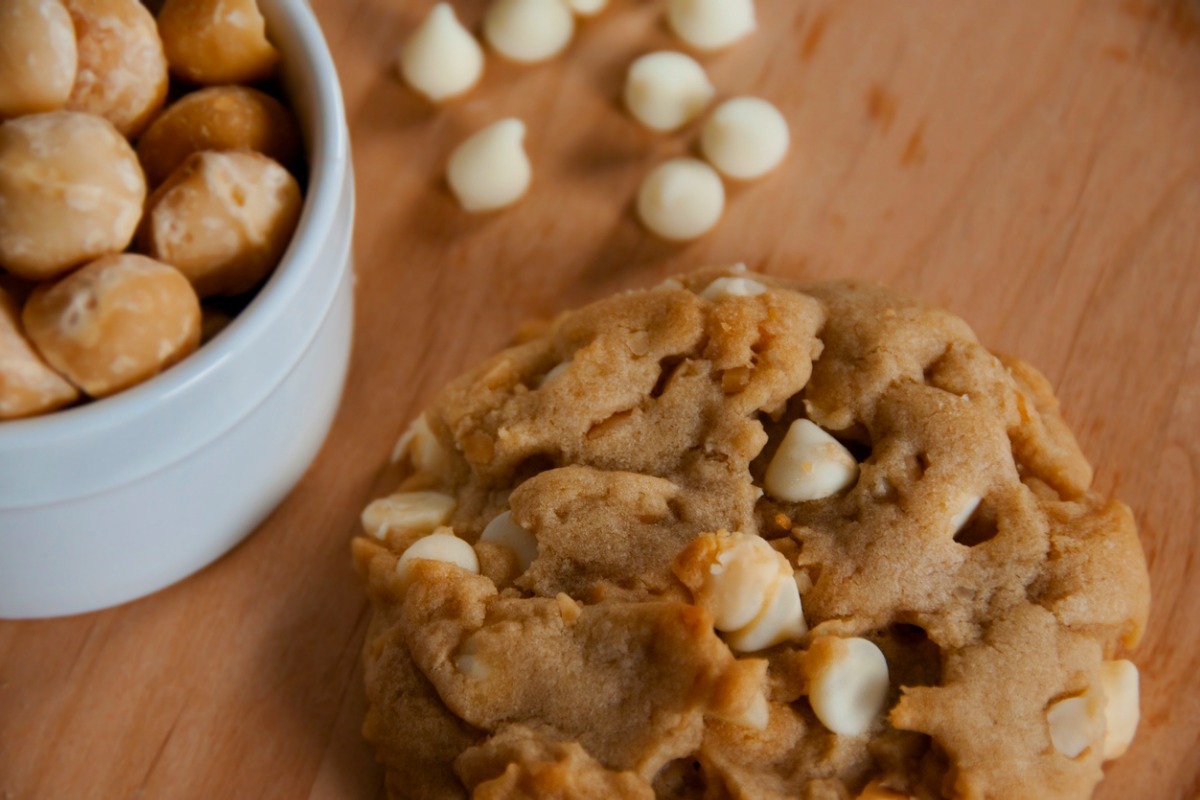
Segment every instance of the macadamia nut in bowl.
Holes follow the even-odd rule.
[[[188,356],[200,338],[201,316],[190,275],[166,256],[120,255],[139,225],[146,188],[133,151],[111,124],[95,116],[88,143],[121,153],[120,160],[72,153],[60,175],[82,174],[80,191],[52,197],[36,175],[61,166],[36,161],[22,126],[70,127],[44,118],[77,116],[65,111],[13,119],[0,125],[0,194],[24,193],[50,210],[40,215],[51,248],[31,247],[7,230],[11,215],[0,215],[0,263],[15,275],[44,281],[15,313],[19,296],[6,301],[0,346],[22,357],[21,386],[41,393],[13,418],[71,403],[78,393],[103,398],[36,417],[0,420],[0,618],[28,618],[80,613],[125,602],[169,585],[211,563],[248,534],[282,500],[316,455],[336,412],[349,357],[353,312],[350,248],[354,197],[343,106],[335,69],[317,23],[307,4],[281,0],[258,0],[268,44],[278,56],[277,70],[304,139],[303,200],[292,175],[267,155],[239,152],[261,169],[253,190],[278,192],[286,219],[272,245],[282,257],[247,306],[212,339]],[[117,240],[98,249],[71,245],[74,229],[48,230],[55,220],[94,194],[96,202],[114,203],[113,225],[104,232]],[[110,328],[130,341],[125,355],[99,359],[80,345],[92,335],[111,345]],[[117,173],[107,193],[92,189],[108,179],[116,163],[131,163],[136,179],[127,188]],[[125,372],[154,376],[118,392]],[[112,196],[137,209],[127,221]],[[75,141],[61,130],[43,141]],[[215,292],[242,288],[219,282]],[[155,312],[140,306],[151,295]]]

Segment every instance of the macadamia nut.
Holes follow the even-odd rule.
[[[531,183],[532,169],[522,145],[525,134],[525,124],[518,119],[508,118],[497,122],[477,132],[460,144],[453,152],[448,163],[447,180],[460,205],[467,211],[478,212],[494,211],[514,203],[524,195]]]
[[[303,206],[299,186],[289,172],[272,159],[258,153],[238,151],[222,152],[205,151],[191,155],[151,196],[139,238],[142,251],[179,269],[191,282],[200,296],[233,295],[248,291],[265,278],[284,255]]]
[[[817,636],[813,640],[803,659],[804,670],[809,682],[809,701],[820,722],[831,731],[840,735],[857,736],[866,732],[883,710],[890,687],[887,661],[878,646],[866,639]]]
[[[767,287],[761,283],[750,278],[738,277],[720,277],[709,284],[699,295],[704,298],[713,302],[720,302],[733,297],[747,297],[761,295],[767,291]]]
[[[852,454],[839,442],[808,419],[797,419],[791,425],[768,467],[764,480],[764,488],[768,494],[777,499],[789,502],[803,502],[832,496],[854,485],[858,478],[859,467]]]
[[[395,568],[402,585],[407,585],[411,580],[411,565],[414,560],[423,559],[453,564],[477,575],[480,570],[477,556],[470,544],[454,535],[450,528],[440,528],[433,533],[419,539],[407,548],[398,560]]]
[[[183,80],[204,85],[251,83],[268,78],[274,73],[280,56],[266,36],[265,22],[254,0],[165,0],[158,16],[158,25],[171,72]]]
[[[682,127],[699,116],[712,99],[715,91],[701,65],[686,54],[670,51],[660,51],[639,57],[629,66],[624,89],[625,104],[634,118],[652,130],[669,131]]]
[[[713,169],[699,160],[687,158],[676,158],[663,163],[650,172],[643,181],[638,193],[637,206],[639,216],[648,230],[664,239],[675,241],[684,241],[696,238],[711,230],[720,219],[724,208],[724,189],[719,177]]]
[[[488,541],[508,548],[515,554],[521,572],[525,572],[538,556],[537,541],[533,534],[520,526],[512,520],[510,511],[504,511],[490,521],[481,534],[480,541]]]
[[[500,55],[515,62],[534,63],[551,59],[566,48],[574,34],[574,19],[570,9],[560,0],[495,0],[486,12],[483,22],[483,32],[486,42]]]
[[[54,368],[92,397],[102,398],[150,378],[194,351],[199,344],[201,314],[199,301],[187,280],[176,269],[140,255],[122,254],[103,257],[56,282],[41,285],[32,293],[23,312],[24,327],[39,352]]]
[[[205,88],[184,96],[161,113],[139,139],[136,150],[150,186],[158,186],[192,154],[201,151],[250,150],[261,153],[284,165],[294,164],[301,150],[301,138],[297,122],[289,110],[275,98],[251,88],[236,86]]]
[[[1119,758],[1126,752],[1134,737],[1140,720],[1139,697],[1139,673],[1136,665],[1127,660],[1104,661],[1100,668],[1100,684],[1105,696],[1104,714],[1105,722],[1105,732],[1103,746],[1103,760]]]
[[[72,385],[48,366],[36,352],[23,333],[16,303],[0,288],[0,420],[19,418],[48,412],[69,404],[78,398],[78,393]]]
[[[756,26],[753,0],[669,0],[667,15],[669,26],[680,39],[694,48],[705,51],[723,49],[753,32]]]
[[[35,113],[57,110],[66,103],[75,81],[77,66],[77,51],[74,29],[70,16],[60,0],[5,0],[0,6],[0,120]]]
[[[401,492],[373,501],[363,511],[361,521],[365,532],[379,539],[386,539],[390,532],[414,532],[425,533],[445,524],[456,507],[455,499],[445,494],[431,491]]]
[[[107,120],[87,114],[59,111],[13,119],[0,125],[0,247],[0,265],[19,276],[31,279],[49,279],[97,256],[123,250],[128,245],[141,217],[146,193],[145,179],[135,154],[124,137]]]
[[[1076,758],[1099,738],[1104,720],[1104,708],[1102,700],[1094,692],[1090,691],[1083,695],[1062,699],[1050,705],[1047,710],[1046,717],[1052,744],[1057,751],[1068,758]]]
[[[763,176],[778,166],[784,158],[789,148],[790,138],[786,120],[774,105],[762,99],[753,97],[738,97],[722,103],[704,124],[701,137],[701,148],[706,159],[722,174],[732,179],[749,180]]]
[[[484,60],[482,49],[475,37],[459,22],[449,3],[442,2],[435,5],[420,25],[412,34],[401,51],[399,62],[400,73],[410,87],[436,103],[464,94],[477,84],[483,72]]]

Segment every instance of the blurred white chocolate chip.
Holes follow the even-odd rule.
[[[512,520],[510,511],[505,511],[493,518],[483,530],[479,541],[488,541],[508,548],[516,555],[521,572],[525,572],[538,556],[537,541],[533,534],[520,526]]]
[[[723,102],[705,122],[701,136],[701,148],[705,158],[720,172],[731,179],[748,180],[763,176],[779,165],[789,149],[790,137],[786,120],[775,106],[763,99],[752,97],[739,97]]]
[[[1100,681],[1105,697],[1104,715],[1105,721],[1105,733],[1103,745],[1103,759],[1108,760],[1118,758],[1124,754],[1133,740],[1140,719],[1139,698],[1139,673],[1137,667],[1128,660],[1103,661],[1100,668]]]
[[[712,100],[715,90],[701,65],[692,58],[682,53],[669,51],[660,51],[641,56],[630,65],[624,88],[624,101],[632,116],[648,128],[658,131],[672,131],[685,125],[698,117]]]
[[[793,422],[768,467],[764,481],[766,492],[776,499],[792,502],[802,502],[832,496],[856,483],[859,472],[858,464],[848,450],[830,435],[808,419],[799,419]]]
[[[842,638],[831,636],[819,636],[814,638],[804,658],[804,669],[809,682],[809,701],[817,717],[826,728],[839,735],[857,736],[866,732],[883,710],[890,685],[888,666],[884,655],[874,643],[862,638]]]
[[[574,16],[563,0],[495,0],[484,15],[483,34],[487,42],[497,53],[510,60],[523,63],[534,63],[547,60],[559,54],[569,44],[574,32]]]
[[[667,13],[668,23],[675,34],[686,43],[700,50],[717,50],[728,46],[752,33],[756,27],[754,5],[753,0],[670,0]]]
[[[539,388],[550,383],[569,370],[572,361],[569,359],[558,364],[544,375],[539,384]]]
[[[1051,741],[1057,751],[1068,758],[1075,758],[1085,751],[1099,736],[1100,727],[1103,723],[1104,709],[1099,699],[1093,691],[1083,695],[1062,699],[1050,705],[1047,710],[1046,715]]]
[[[608,0],[563,0],[567,7],[578,16],[587,17],[593,16],[599,13],[607,6]]]
[[[744,297],[761,295],[767,291],[767,287],[761,283],[750,278],[738,277],[722,277],[716,279],[711,283],[700,293],[701,297],[714,302],[720,302],[732,297]]]
[[[473,35],[460,24],[452,8],[448,3],[443,2],[435,5],[403,46],[399,60],[400,73],[409,86],[434,102],[438,102],[463,94],[475,86],[483,73],[484,61],[482,49]]]
[[[450,529],[444,528],[417,540],[403,552],[396,565],[396,572],[403,588],[411,581],[411,565],[414,560],[420,559],[437,561],[456,565],[474,574],[479,574],[479,563],[474,550],[470,544],[454,535]]]
[[[363,511],[361,519],[365,532],[379,539],[385,539],[390,532],[403,531],[413,531],[420,532],[431,531],[448,521],[456,505],[454,498],[442,493],[431,491],[401,492],[373,501]]]
[[[661,164],[648,174],[640,187],[637,200],[638,213],[644,225],[653,233],[666,240],[683,241],[697,238],[712,229],[721,217],[724,207],[724,189],[716,172],[704,162],[689,158],[675,158]]]
[[[447,180],[460,205],[467,211],[476,212],[494,211],[513,204],[525,194],[532,179],[532,169],[522,145],[525,134],[525,124],[517,118],[505,118],[479,131],[457,146],[448,163]]]
[[[448,463],[448,457],[443,447],[429,426],[426,414],[422,412],[397,441],[393,449],[391,461],[397,463],[406,456],[410,457],[411,464],[416,472],[438,475],[444,471]]]

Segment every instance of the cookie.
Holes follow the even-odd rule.
[[[385,767],[393,798],[1088,798],[1102,775],[1102,762],[1125,751],[1137,722],[1137,671],[1124,657],[1143,635],[1150,598],[1146,566],[1129,509],[1090,490],[1091,469],[1064,423],[1047,381],[1027,363],[988,352],[960,318],[880,288],[850,282],[800,286],[734,269],[703,271],[563,314],[447,386],[396,446],[405,476],[396,493],[368,505],[353,551],[374,609],[363,654],[369,707],[364,729]]]

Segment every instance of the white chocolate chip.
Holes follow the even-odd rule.
[[[567,371],[572,363],[569,359],[560,363],[547,372],[540,382],[539,387],[544,386],[552,382]]]
[[[875,644],[865,639],[823,636],[814,638],[804,660],[804,668],[809,681],[809,701],[817,717],[826,728],[840,735],[857,736],[866,732],[883,710],[890,684],[886,658]]]
[[[436,532],[419,539],[406,549],[397,562],[395,570],[402,587],[407,585],[411,579],[411,562],[420,559],[437,561],[456,565],[474,574],[479,574],[479,563],[475,552],[471,545],[449,532]]]
[[[679,128],[697,118],[709,104],[715,92],[702,66],[692,58],[682,53],[669,51],[660,51],[641,56],[629,66],[624,89],[625,103],[632,116],[648,128],[658,131],[670,131]]]
[[[1128,660],[1103,661],[1100,668],[1100,683],[1105,695],[1104,717],[1105,721],[1105,733],[1103,747],[1103,759],[1108,760],[1120,757],[1125,753],[1134,738],[1140,718],[1139,699],[1139,673],[1137,667]]]
[[[484,62],[482,49],[474,36],[461,25],[449,3],[442,2],[434,6],[424,20],[406,42],[400,55],[399,66],[402,77],[416,91],[437,102],[464,94],[478,82],[483,72]]]
[[[710,230],[722,216],[724,205],[724,189],[716,172],[702,161],[688,158],[676,158],[663,163],[646,176],[639,190],[637,201],[638,213],[644,225],[653,233],[666,240],[683,241],[697,238]]]
[[[830,435],[808,419],[797,419],[791,425],[767,469],[764,481],[766,492],[776,499],[792,502],[801,502],[828,497],[854,485],[859,473],[858,464],[848,450]]]
[[[577,15],[585,17],[593,16],[599,13],[607,6],[608,0],[563,0],[568,8]]]
[[[963,497],[959,505],[959,508],[951,519],[951,529],[956,535],[968,523],[982,499],[978,496],[972,495],[968,495]]]
[[[398,440],[392,451],[391,461],[394,465],[407,455],[410,459],[415,471],[436,475],[444,471],[447,466],[448,457],[443,447],[430,428],[426,414],[421,413]]]
[[[721,173],[727,177],[739,180],[749,180],[763,176],[779,165],[785,157],[790,145],[790,136],[786,120],[776,107],[767,101],[753,97],[737,97],[719,105],[705,123],[701,135],[701,149],[706,159]]]
[[[711,283],[700,293],[701,297],[714,302],[720,302],[732,297],[744,297],[761,295],[767,291],[767,287],[759,282],[749,278],[739,277],[722,277],[716,279]]]
[[[801,638],[807,633],[807,626],[803,616],[799,587],[791,574],[776,582],[771,599],[751,622],[726,636],[726,641],[732,649],[743,652],[753,652],[765,649],[784,642]]]
[[[516,555],[521,571],[525,572],[538,556],[538,546],[536,537],[511,519],[511,511],[505,511],[493,518],[483,530],[479,541],[488,541],[508,548]]]
[[[570,9],[560,0],[495,0],[485,14],[483,22],[484,37],[493,50],[510,60],[523,63],[534,63],[550,59],[560,53],[569,43],[574,32],[574,19]]]
[[[1075,758],[1085,751],[1099,736],[1104,713],[1104,709],[1094,693],[1090,692],[1084,695],[1066,698],[1049,705],[1046,715],[1052,744],[1057,751],[1068,758]]]
[[[442,493],[430,491],[397,493],[374,501],[364,509],[360,520],[366,533],[383,540],[390,531],[413,531],[418,532],[431,531],[447,522],[456,505],[455,499]]]
[[[756,26],[753,0],[670,0],[667,14],[670,27],[679,38],[691,46],[701,50],[714,50],[726,47],[753,32]]]
[[[525,124],[518,119],[506,118],[478,131],[459,145],[452,154],[448,165],[447,180],[461,206],[467,211],[478,212],[498,210],[514,203],[524,195],[531,181],[532,169],[522,145],[525,133]]]
[[[459,650],[459,654],[455,661],[455,668],[466,677],[473,680],[483,680],[490,676],[490,669],[486,662],[478,655],[478,639],[474,635],[465,640]]]

